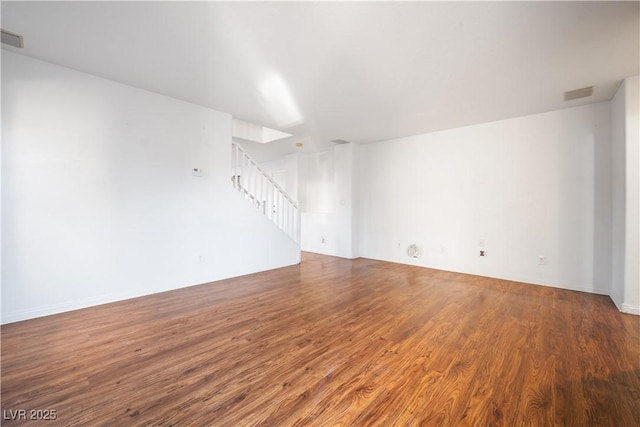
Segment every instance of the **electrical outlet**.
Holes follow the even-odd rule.
[[[325,242],[325,238],[323,237],[321,237],[321,243],[324,244]]]
[[[546,257],[543,255],[539,255],[538,258],[538,265],[544,265],[546,262]]]

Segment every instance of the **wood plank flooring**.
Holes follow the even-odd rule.
[[[33,320],[2,326],[2,425],[93,426],[489,426],[640,426],[640,317],[619,313],[608,297],[363,259],[349,260],[305,253],[300,265]],[[32,410],[56,410],[55,421],[17,420],[18,410],[25,410],[28,419]]]

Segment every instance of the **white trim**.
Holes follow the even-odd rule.
[[[6,314],[4,309],[1,324],[5,324],[47,316],[91,307],[121,301],[151,294],[135,294],[119,294],[103,295],[98,297],[86,298],[58,304],[33,309],[21,310]]]
[[[552,283],[543,283],[532,280],[522,276],[518,276],[510,277],[494,275],[490,276],[489,275],[476,272],[459,270],[447,268],[437,267],[420,263],[420,261],[415,261],[415,263],[405,262],[405,260],[390,260],[378,258],[373,258],[369,256],[360,256],[363,258],[412,266],[426,268],[430,269],[474,276],[484,277],[494,279],[538,286],[543,286],[561,289],[609,296],[611,295],[611,289],[604,287],[581,285],[572,285]]]
[[[640,306],[636,306],[629,304],[624,303],[624,298],[618,295],[613,292],[611,292],[609,296],[618,310],[624,313],[636,315],[640,315]]]
[[[320,249],[322,248],[312,247],[314,248],[301,248],[301,252],[306,252],[336,257],[345,259],[354,260],[360,258],[360,256],[348,256],[337,251]]]
[[[635,315],[640,315],[640,306],[635,306],[630,304],[626,304],[622,303],[622,308],[619,308],[620,311],[624,313]]]
[[[614,304],[618,310],[622,312],[623,310],[623,298],[616,294],[615,292],[611,291],[609,295]]]
[[[247,275],[269,271],[276,269],[289,267],[300,264],[300,256],[299,254],[295,263],[268,268],[267,270],[255,269],[239,275],[236,273],[197,283],[161,289],[149,292],[110,294],[103,295],[95,297],[80,299],[69,302],[26,310],[20,310],[6,314],[6,310],[2,310],[2,317],[0,324],[6,324],[73,311],[142,297],[150,296],[191,287],[212,284],[216,282]]]

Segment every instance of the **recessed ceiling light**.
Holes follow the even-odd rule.
[[[300,148],[304,145],[303,144],[302,142],[298,142],[294,145],[296,145],[296,147]]]
[[[23,36],[1,29],[1,43],[16,47],[17,48],[23,48],[24,46],[23,40]]]
[[[567,101],[583,98],[591,96],[593,93],[593,86],[588,86],[590,87],[586,87],[570,91],[564,92],[564,100]]]

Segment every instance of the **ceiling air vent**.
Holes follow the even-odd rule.
[[[345,140],[339,139],[335,139],[337,140],[332,140],[333,143],[338,144],[347,144],[350,142]]]
[[[1,29],[1,43],[16,47],[17,48],[24,48],[23,40],[23,36]]]
[[[588,86],[590,87],[586,87],[570,91],[564,92],[564,101],[569,101],[582,98],[588,97],[592,95],[593,93],[593,86]]]

